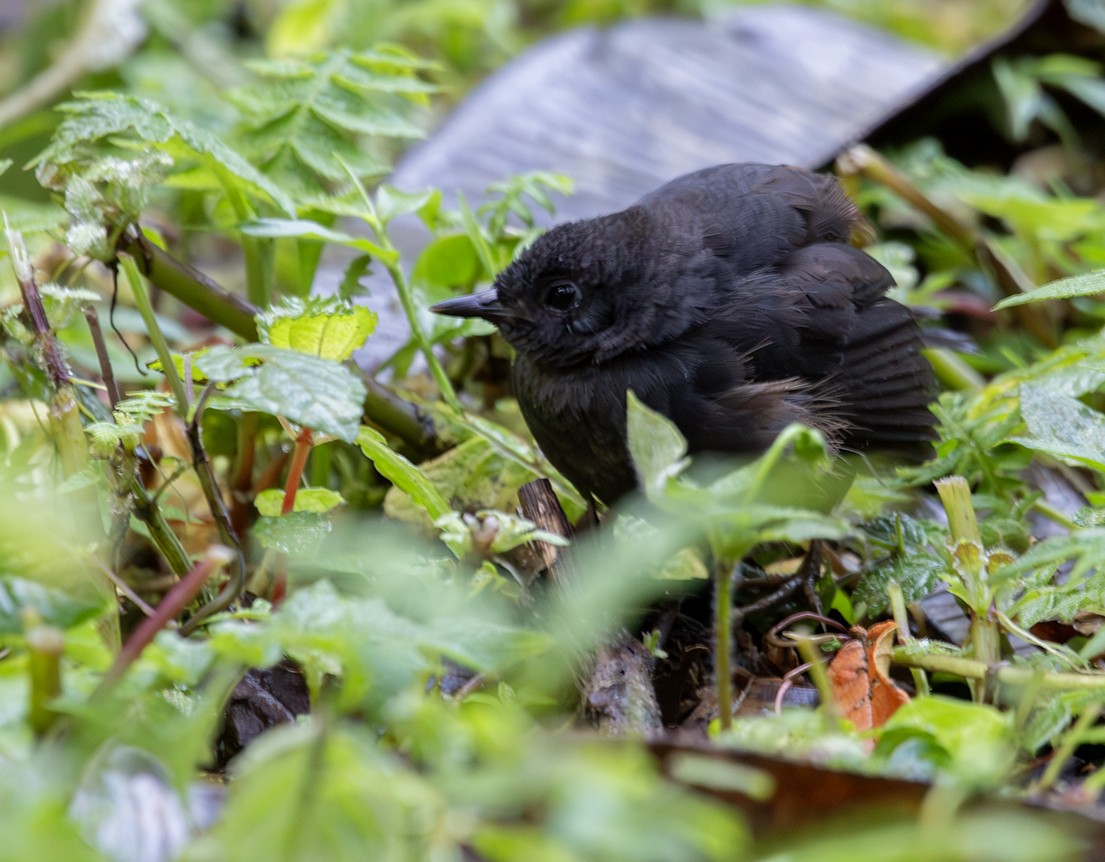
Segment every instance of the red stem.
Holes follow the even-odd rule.
[[[281,516],[289,514],[294,510],[296,493],[301,483],[307,460],[313,445],[313,436],[310,429],[304,427],[297,436],[285,485],[285,492],[281,509]],[[287,574],[281,565],[274,574],[272,596],[274,606],[280,606],[287,592]]]
[[[232,550],[221,545],[213,545],[207,551],[204,557],[175,584],[158,605],[153,615],[143,620],[126,641],[112,666],[106,673],[97,690],[97,694],[113,686],[133,663],[161,629],[165,628],[198,594],[204,585],[216,571],[231,562],[236,556]]]
[[[304,428],[297,437],[294,450],[285,485],[285,494],[280,515],[290,514],[294,509],[295,498],[313,443],[313,436],[310,429]]]

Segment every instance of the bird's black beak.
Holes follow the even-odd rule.
[[[498,294],[495,287],[487,290],[464,296],[457,297],[439,302],[433,305],[430,310],[436,313],[452,316],[466,318],[478,317],[493,323],[498,323],[504,319],[516,316],[505,309],[499,302]]]

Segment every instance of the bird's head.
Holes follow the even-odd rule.
[[[666,342],[701,320],[701,314],[672,308],[671,298],[688,295],[684,288],[676,289],[675,253],[650,246],[648,215],[638,206],[614,215],[561,225],[541,236],[498,276],[492,289],[438,303],[431,310],[447,315],[482,318],[494,323],[515,350],[542,364],[562,368],[586,364],[600,364],[619,355]]]

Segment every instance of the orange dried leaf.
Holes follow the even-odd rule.
[[[893,632],[897,629],[894,621],[884,621],[865,631],[859,628],[853,630],[856,639],[845,644],[829,664],[828,673],[835,701],[842,714],[860,731],[869,730],[883,725],[895,711],[909,700],[908,695],[893,682],[888,675]]]

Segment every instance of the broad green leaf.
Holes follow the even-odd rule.
[[[345,501],[339,492],[326,488],[299,488],[296,493],[293,512],[302,512],[325,513],[343,505]],[[257,494],[254,500],[254,504],[260,514],[265,517],[280,517],[285,496],[285,491],[281,489],[267,489]]]
[[[1057,280],[1027,293],[1005,298],[994,306],[995,310],[999,310],[1028,303],[1057,299],[1067,299],[1095,295],[1105,292],[1105,271],[1097,271]]]
[[[26,611],[34,611],[45,624],[62,629],[68,629],[96,616],[105,610],[103,603],[76,598],[70,593],[23,578],[3,575],[0,579],[0,635],[6,636],[20,634],[26,625],[21,615]]]
[[[1028,431],[1027,435],[1013,436],[1011,440],[1038,452],[1044,452],[1068,463],[1084,465],[1105,473],[1105,416],[1074,398],[1045,385],[1024,385],[1020,392],[1020,408]]]
[[[382,184],[375,191],[375,205],[376,215],[381,225],[385,227],[397,216],[416,213],[424,223],[433,224],[440,209],[442,198],[440,190],[433,189],[417,192],[406,192],[386,184]]]
[[[389,603],[378,597],[341,596],[330,582],[323,580],[293,592],[273,619],[275,630],[287,653],[308,667],[325,668],[327,673],[340,674],[349,690],[341,692],[343,709],[355,709],[367,700],[378,707],[400,692],[424,683],[424,675],[437,666],[442,655],[478,671],[507,666],[549,646],[547,636],[505,625],[477,607],[469,606],[460,594],[441,584],[437,595],[417,601]],[[411,589],[430,587],[409,572],[405,589],[409,598]]]
[[[650,573],[656,580],[697,580],[710,578],[710,573],[703,559],[704,551],[693,547],[685,547],[667,559]],[[641,518],[621,512],[616,514],[612,526],[614,534],[620,542],[631,542],[644,540],[655,529],[655,525]]]
[[[366,307],[334,298],[315,298],[306,302],[297,299],[287,301],[280,306],[257,316],[260,339],[273,346],[293,350],[326,359],[343,361],[363,346],[366,339],[374,330],[379,317]]]
[[[211,380],[234,381],[225,389],[225,395],[235,407],[282,416],[299,425],[351,442],[356,438],[366,394],[364,383],[358,375],[342,363],[268,345],[253,344],[237,348],[215,347],[195,355],[194,363]],[[224,406],[219,400],[213,398],[211,407]]]
[[[1017,749],[1013,725],[1014,715],[1009,712],[1002,712],[991,706],[966,702],[939,695],[914,698],[895,712],[883,727],[876,750],[877,754],[886,756],[897,747],[909,742],[931,746],[930,757],[941,769],[955,776],[967,786],[982,789],[996,786],[1006,778],[1014,764]]]
[[[517,491],[523,485],[539,476],[534,470],[506,456],[485,438],[474,436],[434,458],[419,464],[418,471],[434,488],[458,510],[495,509],[508,511],[517,507]],[[384,502],[384,511],[390,517],[409,523],[426,523],[425,506],[411,498],[404,487],[396,483],[395,487],[389,490]]]
[[[362,425],[356,437],[356,442],[382,475],[405,493],[435,521],[451,512],[449,504],[428,479],[407,459],[390,448],[382,434],[376,430]]]
[[[421,289],[434,299],[445,298],[459,289],[472,289],[483,270],[480,260],[469,236],[465,234],[446,234],[434,238],[420,253],[411,272],[411,281],[414,286]]]
[[[293,556],[307,556],[316,552],[320,545],[332,528],[330,519],[317,511],[306,510],[273,517],[262,517],[253,525],[252,537],[264,548]]]
[[[686,441],[673,422],[643,404],[633,391],[628,391],[627,396],[627,424],[628,446],[640,484],[650,499],[662,496],[670,480],[679,475],[688,466]]]

